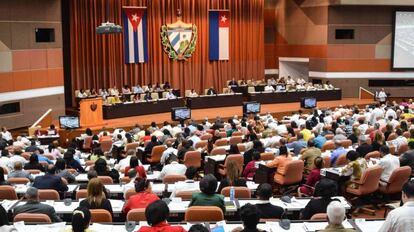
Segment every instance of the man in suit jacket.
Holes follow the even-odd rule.
[[[264,183],[260,185],[259,186],[257,190],[257,195],[260,201],[256,205],[257,208],[261,219],[265,219],[274,218],[281,219],[284,213],[284,211],[281,207],[273,205],[269,202],[270,196],[271,198],[273,194],[272,191],[272,187],[269,183]]]
[[[14,216],[21,213],[37,213],[44,214],[48,215],[52,222],[61,222],[62,220],[56,214],[55,209],[51,206],[44,204],[40,203],[39,200],[38,189],[33,187],[31,187],[27,189],[25,196],[27,200],[27,202],[23,205],[18,206],[14,208]]]
[[[233,78],[232,79],[229,83],[228,85],[231,86],[238,86],[238,85],[237,81]]]
[[[207,92],[207,95],[216,95],[217,94],[216,90],[212,87],[210,87]]]
[[[33,187],[40,189],[53,189],[59,192],[64,192],[68,190],[68,185],[64,184],[61,177],[55,175],[56,170],[54,165],[49,165],[46,174],[43,176],[39,176],[35,178],[33,185]]]

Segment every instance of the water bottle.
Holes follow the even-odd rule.
[[[235,195],[235,190],[233,186],[231,186],[230,191],[230,201],[234,201]]]

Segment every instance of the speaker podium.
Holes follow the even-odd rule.
[[[89,99],[82,99],[80,102],[80,126],[83,127],[88,127],[99,126],[104,125],[103,118],[103,102],[102,98],[91,98]]]

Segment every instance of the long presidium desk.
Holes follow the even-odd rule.
[[[171,108],[178,107],[184,107],[184,99],[180,97],[176,99],[162,100],[157,100],[144,102],[134,103],[126,103],[107,106],[108,105],[103,105],[103,119],[110,119],[142,115],[169,112]]]
[[[243,102],[243,95],[239,93],[235,93],[237,94],[229,94],[207,95],[197,97],[187,98],[187,107],[194,109],[213,108],[220,107],[237,106],[241,106]]]
[[[326,90],[304,91],[297,91],[275,92],[270,92],[250,93],[248,97],[249,101],[254,101],[258,102],[262,104],[285,103],[294,102],[300,102],[301,98],[307,97],[311,97],[315,98],[319,101],[341,100],[342,96],[341,89],[336,89],[334,90]]]

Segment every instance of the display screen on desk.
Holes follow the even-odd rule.
[[[60,128],[65,129],[75,129],[80,128],[80,122],[79,117],[73,116],[60,116],[59,119]]]
[[[302,98],[301,101],[301,108],[310,109],[312,109],[316,107],[317,103],[317,102],[316,98]]]
[[[177,121],[189,119],[191,118],[191,109],[184,107],[178,107],[176,108],[172,108],[171,111],[171,116],[172,120]]]
[[[260,103],[256,102],[246,102],[244,103],[243,104],[243,113],[245,114],[256,113],[260,113],[261,107]]]

